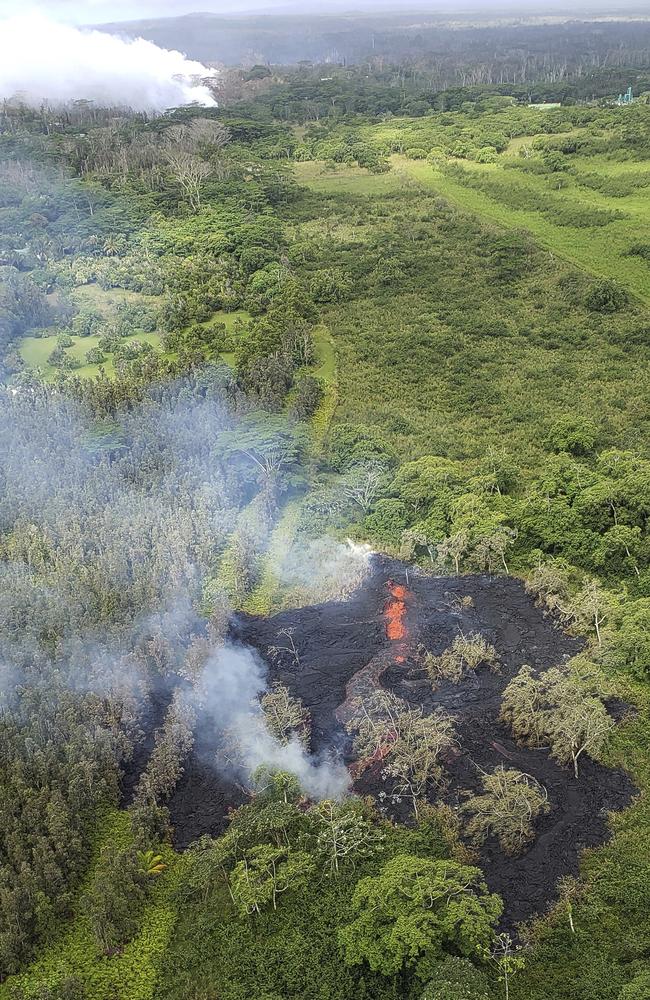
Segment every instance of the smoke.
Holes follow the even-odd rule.
[[[137,111],[158,111],[194,102],[207,106],[216,106],[215,101],[202,81],[215,73],[197,61],[188,60],[181,52],[161,48],[141,38],[129,40],[95,30],[85,30],[60,23],[39,12],[0,20],[0,98],[19,98],[29,105],[39,106],[42,102],[57,105],[77,100],[90,100],[101,106],[132,108]]]
[[[318,759],[308,754],[298,737],[283,745],[268,732],[258,698],[267,689],[265,665],[254,651],[246,647],[226,644],[212,655],[206,665],[199,686],[202,706],[218,733],[226,734],[226,746],[234,746],[236,754],[236,765],[241,765],[250,775],[263,765],[270,769],[288,772],[295,775],[304,791],[312,798],[339,798],[345,794],[350,784],[350,777],[344,765],[326,756]]]
[[[294,542],[283,554],[274,567],[277,577],[285,586],[298,588],[301,600],[315,603],[347,597],[359,587],[368,573],[373,552],[369,545],[356,543],[348,539],[345,544],[326,536],[304,541]]]
[[[247,420],[221,386],[219,373],[206,370],[201,381],[207,395],[189,380],[156,387],[140,404],[103,422],[81,404],[50,391],[0,393],[0,533],[6,533],[6,550],[0,563],[0,665],[0,689],[9,699],[18,671],[30,672],[29,683],[37,683],[39,671],[45,684],[55,668],[69,691],[107,696],[130,721],[145,690],[160,683],[174,687],[179,676],[196,686],[187,693],[204,724],[212,728],[214,748],[224,733],[232,734],[238,749],[238,763],[249,775],[262,765],[294,773],[310,798],[339,797],[350,784],[345,766],[327,757],[311,757],[298,739],[283,745],[267,731],[258,697],[266,690],[266,666],[256,653],[242,646],[220,645],[227,631],[227,609],[207,624],[198,614],[206,579],[214,570],[251,491],[250,471],[229,454],[228,440]],[[314,563],[329,584],[357,578],[366,568],[369,551],[323,540],[294,550],[290,572],[294,581],[314,576]],[[57,637],[53,664],[49,636]]]
[[[19,684],[23,682],[25,676],[16,667],[0,659],[0,717],[10,707],[12,707],[17,697],[17,689]]]

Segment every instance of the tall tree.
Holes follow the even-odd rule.
[[[496,894],[489,894],[480,869],[448,860],[438,861],[401,854],[386,863],[378,875],[364,878],[358,883],[352,898],[353,921],[338,932],[346,963],[350,965],[368,964],[373,971],[393,975],[406,967],[413,967],[423,955],[431,959],[442,958],[449,952],[469,957],[476,955],[491,944],[494,926],[502,911],[502,902]]]

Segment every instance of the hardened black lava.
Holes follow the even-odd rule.
[[[636,789],[627,774],[584,759],[578,781],[570,768],[557,765],[546,752],[518,747],[498,720],[502,691],[523,663],[542,670],[565,661],[580,649],[580,642],[566,635],[533,601],[519,581],[509,577],[465,576],[455,578],[428,576],[393,560],[375,557],[369,577],[356,594],[346,600],[295,609],[266,618],[238,614],[232,625],[233,639],[256,648],[269,666],[269,680],[279,680],[310,709],[313,725],[313,751],[335,750],[351,763],[351,748],[340,719],[345,716],[345,696],[378,683],[428,712],[441,706],[454,716],[460,748],[444,761],[449,781],[444,792],[431,793],[454,806],[464,790],[478,788],[480,772],[504,763],[534,776],[547,788],[551,811],[537,823],[535,841],[522,857],[508,858],[489,840],[481,851],[479,861],[491,889],[502,895],[507,910],[503,926],[510,927],[545,910],[555,897],[557,880],[563,875],[577,873],[580,851],[603,843],[608,837],[607,813],[627,807]],[[211,763],[215,750],[201,735],[169,804],[177,847],[184,848],[204,833],[217,835],[226,827],[228,810],[246,800],[244,791],[220,775]],[[496,648],[501,666],[496,673],[483,668],[457,686],[445,681],[433,692],[415,655],[420,644],[434,653],[441,653],[459,633],[479,632]],[[390,792],[379,763],[365,770],[354,787],[358,792],[375,796]],[[404,802],[384,806],[395,820],[410,821],[408,805]],[[404,626],[398,640],[387,637],[387,620],[391,616]],[[625,706],[611,706],[618,718],[626,713]],[[393,595],[407,593],[402,605],[395,605]]]

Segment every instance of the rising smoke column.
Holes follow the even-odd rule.
[[[206,106],[215,106],[216,102],[202,81],[215,73],[197,61],[188,60],[181,52],[161,48],[145,39],[125,39],[96,30],[86,30],[60,23],[39,12],[0,20],[0,99],[19,98],[29,105],[38,106],[44,102],[56,105],[78,100],[90,100],[101,106],[127,107],[137,111],[153,112],[194,102]]]
[[[258,697],[267,690],[266,669],[262,661],[255,651],[245,646],[228,643],[215,651],[206,664],[197,688],[197,694],[204,712],[217,732],[224,733],[229,741],[236,745],[237,763],[250,776],[261,766],[295,775],[306,794],[315,799],[338,798],[345,794],[350,784],[350,777],[344,765],[326,756],[316,758],[308,753],[297,737],[285,744],[279,742],[267,729]]]

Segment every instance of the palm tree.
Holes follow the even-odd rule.
[[[167,866],[163,861],[161,855],[157,854],[152,850],[138,851],[138,860],[144,874],[148,877],[153,877],[159,875],[165,870]]]

